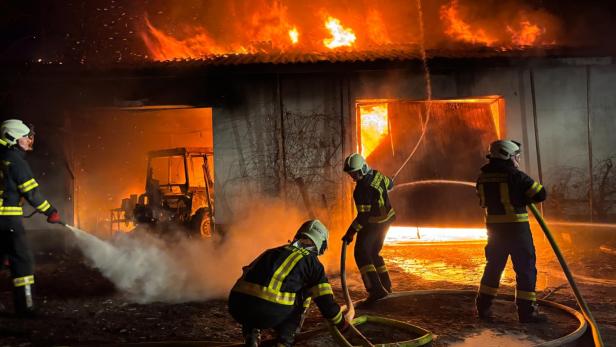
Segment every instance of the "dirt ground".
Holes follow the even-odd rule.
[[[0,317],[0,346],[98,345],[168,341],[193,341],[236,342],[241,340],[240,328],[227,313],[225,299],[177,304],[159,303],[133,304],[96,270],[89,268],[77,249],[36,252],[36,296],[40,312],[39,317],[31,320],[14,319],[9,313],[12,309],[10,280],[7,270],[0,274],[0,301],[5,307]],[[428,295],[419,297],[392,298],[367,310],[358,310],[358,314],[367,313],[389,317],[419,325],[439,336],[433,346],[463,346],[465,340],[486,334],[527,337],[525,343],[510,346],[524,346],[555,338],[572,331],[577,324],[574,320],[554,310],[546,309],[553,323],[534,327],[515,322],[514,307],[511,302],[499,301],[496,306],[501,318],[500,322],[489,324],[480,323],[473,316],[473,296]],[[383,251],[397,292],[415,290],[440,289],[459,289],[476,290],[483,265],[483,244],[467,244],[387,245]],[[566,254],[576,274],[580,274],[579,285],[599,324],[606,346],[616,345],[616,256],[608,251],[612,248],[609,244],[606,251],[591,248]],[[549,251],[538,247],[538,292],[552,293],[549,299],[576,308],[575,300],[568,287],[560,287],[566,280],[557,270],[558,264]],[[359,299],[364,297],[360,277],[350,264],[349,281],[352,298]],[[365,332],[378,342],[386,335],[394,334],[394,339],[405,339],[404,332],[383,334],[385,330],[377,326],[364,326]],[[302,346],[332,346],[332,341],[327,332],[297,343]],[[304,324],[304,331],[325,326],[314,306]],[[503,293],[513,293],[514,275],[509,266],[503,278]],[[330,278],[340,302],[342,302],[338,276],[332,271]],[[592,345],[587,338],[574,346]]]

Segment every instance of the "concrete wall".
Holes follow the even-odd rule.
[[[352,216],[349,194],[352,184],[341,172],[343,158],[356,149],[355,101],[362,99],[393,99],[420,100],[426,98],[425,75],[418,64],[405,67],[364,69],[347,67],[339,71],[311,67],[315,72],[292,66],[270,72],[254,70],[190,76],[153,78],[131,77],[124,83],[111,77],[97,81],[84,77],[77,85],[70,81],[51,85],[48,80],[40,80],[34,89],[27,83],[12,85],[13,105],[11,113],[25,116],[51,128],[62,129],[64,115],[84,107],[95,99],[98,106],[110,105],[114,100],[130,98],[149,99],[150,104],[194,104],[213,107],[216,184],[217,222],[228,223],[243,209],[255,203],[254,197],[274,198],[300,210],[307,218],[312,215],[343,226]],[[431,66],[432,99],[442,99],[498,94],[506,99],[507,137],[518,139],[523,143],[523,169],[536,178],[540,177],[551,192],[551,203],[546,206],[548,215],[566,214],[579,219],[590,219],[588,194],[590,163],[593,167],[596,197],[602,172],[606,171],[606,159],[616,155],[612,135],[616,129],[616,65],[605,59],[583,60],[546,60],[503,65],[480,64],[448,66]],[[52,186],[39,166],[48,162],[48,155],[61,159],[63,150],[55,148],[47,154],[40,153],[33,160],[34,169],[46,186]],[[609,173],[606,187],[615,187],[614,173]],[[56,193],[59,199],[70,199],[70,191]],[[41,138],[55,138],[41,129]],[[589,142],[592,146],[592,162],[589,156]],[[70,184],[56,185],[70,190]],[[591,128],[589,141],[588,124]]]

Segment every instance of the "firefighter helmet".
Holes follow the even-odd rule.
[[[350,155],[345,159],[344,167],[344,171],[349,174],[354,172],[361,171],[361,175],[366,175],[369,173],[370,169],[362,155],[358,153],[354,153]]]
[[[23,121],[16,119],[10,119],[2,122],[0,126],[0,138],[12,146],[16,144],[18,139],[27,135],[31,134],[31,130]]]
[[[295,236],[296,240],[304,236],[308,238],[315,244],[318,255],[322,255],[327,248],[327,244],[329,232],[325,225],[317,219],[309,220],[303,223],[301,227],[298,230]]]
[[[498,140],[491,143],[489,149],[489,154],[486,156],[490,159],[495,159],[508,160],[519,154],[520,154],[520,143],[516,141],[510,140]]]

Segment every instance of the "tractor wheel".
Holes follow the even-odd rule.
[[[213,233],[212,223],[209,211],[202,208],[197,210],[197,211],[191,220],[191,228],[195,236],[199,236],[202,238],[206,239],[211,237]]]

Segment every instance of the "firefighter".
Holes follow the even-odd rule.
[[[368,293],[367,302],[374,301],[384,297],[391,293],[391,281],[384,260],[380,254],[389,225],[395,220],[395,212],[391,205],[387,192],[393,189],[393,180],[368,166],[364,158],[358,152],[350,155],[345,159],[344,170],[356,183],[353,196],[358,213],[342,239],[347,244],[351,243],[355,234],[358,234],[354,252],[354,256],[365,287]]]
[[[0,183],[0,244],[2,256],[7,258],[13,280],[13,293],[15,312],[18,317],[34,317],[33,293],[34,281],[33,269],[34,265],[32,255],[26,239],[24,227],[22,221],[23,212],[21,204],[22,197],[38,211],[46,215],[49,223],[61,223],[61,218],[57,211],[40,193],[39,187],[25,158],[26,152],[33,150],[34,134],[32,127],[27,126],[23,121],[15,119],[4,120],[0,126]]]
[[[231,290],[229,298],[229,311],[235,320],[241,324],[246,346],[258,346],[260,339],[260,329],[273,328],[277,334],[277,346],[291,346],[294,342],[295,335],[301,328],[305,311],[313,298],[322,315],[342,331],[348,329],[348,322],[340,307],[334,300],[333,291],[326,277],[324,268],[317,257],[323,254],[327,248],[328,230],[319,220],[309,220],[302,224],[290,244],[267,250],[258,257],[249,265],[243,268],[243,274]]]
[[[520,143],[510,140],[499,140],[491,143],[488,156],[489,163],[483,166],[476,185],[481,207],[485,209],[488,240],[485,248],[486,264],[476,300],[476,307],[479,318],[488,321],[495,320],[490,305],[497,293],[501,276],[510,255],[516,275],[516,301],[519,321],[523,323],[540,322],[546,321],[545,315],[539,313],[536,301],[536,258],[526,205],[530,203],[545,201],[546,192],[543,186],[519,170],[520,150]]]

